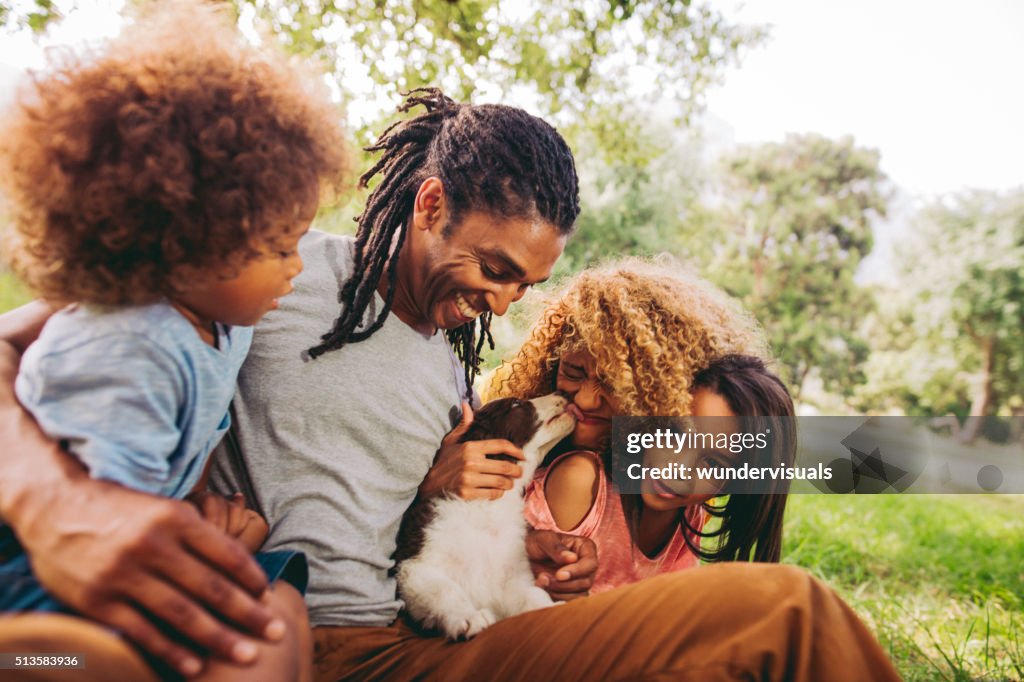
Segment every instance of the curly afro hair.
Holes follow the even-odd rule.
[[[5,242],[13,269],[42,297],[57,302],[79,301],[103,304],[145,304],[184,290],[196,269],[213,269],[229,273],[257,254],[256,247],[279,240],[310,222],[322,197],[338,190],[348,162],[339,109],[331,101],[321,80],[290,63],[282,53],[248,45],[225,14],[208,4],[192,0],[159,3],[118,37],[97,49],[69,52],[36,75],[0,129],[0,183],[9,205],[4,209],[13,225]]]
[[[724,355],[738,353],[767,356],[767,349],[757,323],[723,292],[674,263],[627,259],[584,271],[573,278],[546,308],[517,354],[492,373],[484,392],[486,398],[505,397],[531,398],[555,390],[558,358],[563,354],[583,350],[595,359],[601,381],[611,392],[626,416],[689,415],[692,383],[696,373]]]

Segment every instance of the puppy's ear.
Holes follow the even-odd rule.
[[[520,401],[510,398],[504,398],[489,402],[474,413],[473,421],[466,432],[458,441],[465,442],[495,438],[504,438],[502,425],[514,405]]]
[[[493,437],[490,433],[490,424],[484,422],[476,415],[473,422],[459,440],[460,443],[488,439]]]

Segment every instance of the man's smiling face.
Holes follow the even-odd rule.
[[[510,304],[519,300],[530,286],[546,280],[564,248],[567,237],[550,224],[538,219],[505,218],[479,211],[465,212],[457,224],[433,230],[419,266],[414,291],[417,306],[425,321],[429,320],[436,328],[453,329],[469,322],[482,313],[490,311],[499,316],[505,314]]]

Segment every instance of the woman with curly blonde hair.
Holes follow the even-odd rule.
[[[488,397],[530,398],[557,390],[570,397],[577,424],[573,434],[549,455],[548,462],[527,489],[527,517],[533,527],[563,530],[593,538],[601,561],[591,592],[599,592],[663,572],[695,566],[700,559],[778,561],[785,495],[731,495],[722,507],[709,506],[714,494],[680,494],[660,482],[646,482],[641,495],[616,494],[611,486],[611,417],[688,415],[733,420],[721,423],[735,430],[738,416],[791,417],[794,409],[787,390],[758,357],[767,354],[757,324],[719,289],[673,265],[626,260],[580,273],[546,309],[517,354],[495,371],[485,392]],[[780,436],[769,457],[790,460],[795,440],[790,419],[772,419],[769,427]],[[731,465],[737,455],[710,450],[699,455],[714,465]],[[701,531],[708,514],[722,518],[718,529],[708,534]],[[717,537],[716,548],[701,548],[700,537]]]
[[[0,180],[14,225],[7,243],[14,270],[52,307],[68,306],[52,315],[22,359],[15,386],[18,399],[49,437],[61,443],[93,477],[153,495],[183,499],[201,482],[212,450],[230,426],[229,408],[240,367],[252,343],[252,326],[292,290],[291,280],[303,270],[297,243],[309,228],[322,194],[335,190],[347,165],[339,112],[323,87],[291,65],[283,54],[249,45],[233,27],[229,16],[207,3],[183,0],[158,4],[117,38],[35,75],[27,96],[15,106],[0,130]],[[242,641],[230,651],[230,660],[250,667],[245,674],[261,679],[308,678],[311,637],[302,597],[308,568],[298,552],[266,552],[255,557],[274,586],[266,601],[275,617],[262,635],[271,641]],[[0,524],[0,613],[72,611],[42,586],[12,528]],[[255,552],[267,536],[267,523],[238,496],[226,498],[208,494],[191,498],[214,530],[213,544],[230,535]],[[168,643],[179,674],[237,677],[241,669]],[[157,635],[154,626],[128,618],[127,610],[87,613],[138,639]],[[171,600],[189,579],[189,566],[177,566],[154,588]],[[202,609],[180,610],[182,618],[214,627],[216,618]]]

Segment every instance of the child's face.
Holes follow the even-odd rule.
[[[719,484],[714,482],[686,481],[679,482],[645,479],[642,485],[642,499],[645,506],[656,511],[666,511],[701,504],[717,496]],[[740,421],[722,396],[707,389],[698,389],[693,395],[691,406],[693,418],[715,418],[704,422],[706,426],[705,431],[728,434],[739,433]],[[685,461],[687,466],[713,467],[718,466],[735,466],[740,455],[731,452],[714,449],[700,449]],[[645,454],[645,466],[662,466],[670,462],[681,462],[680,456],[673,452],[663,453],[649,449]],[[687,486],[691,488],[684,493],[672,488]]]
[[[583,350],[564,354],[560,357],[556,383],[557,389],[567,395],[571,402],[570,408],[577,418],[576,426],[571,436],[574,447],[582,449],[601,451],[607,446],[611,436],[611,418],[619,413],[619,405],[608,389],[598,378],[595,359]]]
[[[198,317],[197,326],[209,328],[214,321],[229,325],[252,326],[266,313],[277,307],[279,299],[292,291],[291,280],[302,271],[303,265],[298,252],[298,241],[310,229],[307,221],[300,228],[273,242],[257,245],[259,255],[248,261],[230,279],[223,279],[221,273],[213,272],[202,275],[177,301]]]

